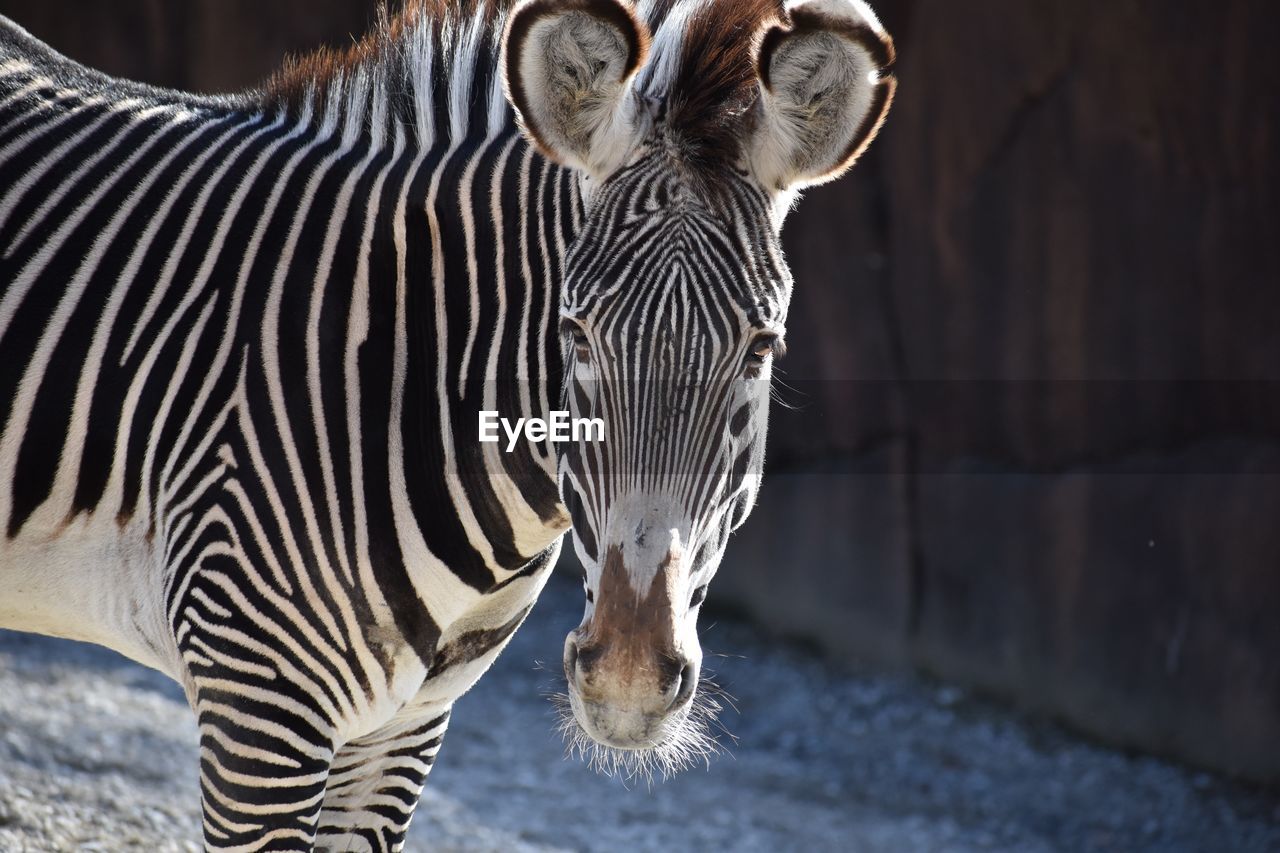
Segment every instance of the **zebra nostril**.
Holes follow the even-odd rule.
[[[570,684],[580,689],[586,686],[592,675],[593,671],[605,651],[600,645],[591,643],[581,644],[575,640],[571,639],[567,642],[564,662],[566,676]]]
[[[679,674],[678,686],[673,699],[668,707],[668,711],[676,710],[684,706],[692,697],[697,685],[698,675],[694,663],[688,663],[681,670]]]
[[[579,654],[578,645],[574,640],[570,639],[566,645],[566,650],[563,664],[566,677],[571,684],[576,681],[576,670]]]

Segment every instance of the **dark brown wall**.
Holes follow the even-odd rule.
[[[1128,0],[1024,1],[884,0],[877,5],[899,44],[899,98],[883,136],[851,177],[811,192],[787,226],[787,246],[798,281],[782,395],[798,409],[774,408],[770,474],[759,510],[733,547],[713,593],[783,632],[815,639],[838,654],[920,666],[1007,696],[1113,740],[1258,778],[1280,779],[1280,295],[1279,64],[1280,8],[1264,1],[1217,4]],[[371,18],[373,0],[149,0],[0,0],[0,9],[77,59],[126,76],[209,92],[251,85],[264,77],[284,51],[345,41]]]
[[[1280,74],[1272,49],[1280,32],[1280,8],[1264,3],[1073,2],[886,0],[879,5],[900,47],[900,99],[872,155],[850,179],[812,193],[787,227],[798,286],[789,370],[806,408],[775,415],[771,437],[775,474],[765,486],[761,514],[779,522],[748,525],[716,590],[836,649],[917,665],[998,692],[1108,738],[1260,778],[1280,779],[1280,259],[1280,113],[1273,107]]]

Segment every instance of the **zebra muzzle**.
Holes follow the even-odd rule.
[[[605,560],[594,613],[566,638],[564,662],[572,706],[580,724],[597,741],[622,749],[648,748],[663,743],[670,719],[686,712],[695,692],[698,677],[700,649],[688,649],[678,641],[677,623],[681,616],[674,607],[669,574],[674,568],[674,561],[666,561],[645,593],[635,591],[618,549],[610,549]]]

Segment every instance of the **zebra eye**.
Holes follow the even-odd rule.
[[[561,322],[561,332],[571,338],[580,360],[585,360],[589,354],[589,342],[585,328],[578,322],[570,318],[564,318]]]
[[[705,600],[707,593],[707,585],[704,584],[695,589],[692,594],[690,604],[690,609],[697,607]]]
[[[746,357],[746,365],[749,371],[755,373],[765,363],[768,358],[776,353],[781,355],[782,347],[780,339],[777,335],[761,335],[753,341]]]

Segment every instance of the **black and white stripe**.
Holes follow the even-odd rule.
[[[625,646],[617,696],[597,686],[592,713],[611,739],[643,745],[665,731],[669,768],[703,748],[688,721],[697,677],[696,612],[731,532],[752,508],[763,464],[771,354],[780,344],[792,284],[777,241],[793,185],[838,174],[874,134],[893,87],[866,72],[892,48],[861,0],[739,0],[523,1],[510,15],[501,0],[410,0],[346,57],[313,56],[258,93],[204,98],[111,79],[61,57],[0,17],[0,625],[99,642],[170,674],[184,685],[199,722],[205,843],[212,850],[399,850],[455,701],[488,667],[537,600],[569,526],[587,572],[586,618],[567,644],[572,712],[582,714],[589,660],[605,660],[603,631]],[[522,443],[511,453],[477,439],[478,413],[544,418],[553,407],[606,420],[605,443]],[[766,134],[800,112],[771,106],[786,97],[824,107],[824,132]],[[810,93],[810,66],[825,55],[839,55],[852,76]],[[762,95],[755,50],[781,55],[777,93]],[[615,112],[567,117],[556,103],[599,103]],[[591,621],[606,594],[618,625]],[[559,46],[513,56],[546,36]],[[513,81],[528,66],[548,74]],[[622,624],[640,614],[646,634]]]
[[[566,521],[556,493],[554,456],[549,445],[496,454],[470,439],[482,406],[528,417],[548,411],[559,386],[561,343],[555,326],[561,258],[581,213],[575,184],[520,140],[493,69],[492,22],[478,16],[448,29],[422,22],[405,63],[427,63],[420,88],[393,98],[389,64],[362,70],[297,108],[265,106],[252,96],[210,100],[113,81],[60,58],[8,22],[0,30],[0,417],[0,457],[4,571],[51,541],[73,543],[118,564],[73,566],[82,594],[39,583],[0,607],[5,623],[103,641],[183,680],[200,721],[206,840],[211,847],[309,847],[316,835],[352,828],[376,850],[400,844],[453,699],[475,679],[514,630],[545,580]],[[94,603],[140,615],[103,621]]]
[[[688,537],[684,546],[701,552],[694,568],[695,587],[702,567],[713,568],[730,533],[754,503],[763,457],[769,387],[742,360],[755,338],[782,338],[792,283],[772,227],[771,200],[730,170],[694,191],[672,171],[661,147],[616,175],[594,200],[598,214],[587,221],[569,260],[562,315],[584,334],[594,357],[574,360],[566,385],[566,406],[577,416],[600,416],[611,428],[612,442],[576,444],[565,455],[562,488],[571,509],[574,534],[588,563],[604,559],[599,543],[618,536],[630,495],[641,494],[677,509],[666,518]]]

